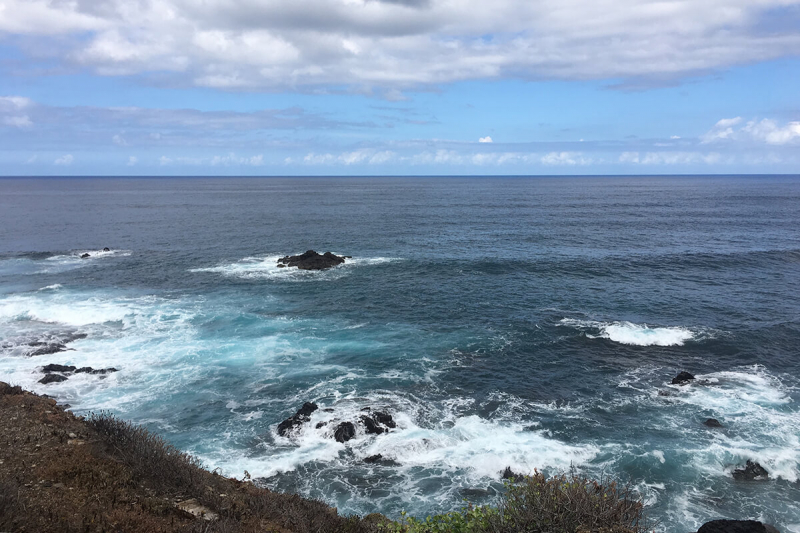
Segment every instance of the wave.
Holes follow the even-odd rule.
[[[560,321],[560,324],[583,330],[598,330],[597,334],[586,333],[586,338],[604,338],[622,344],[638,346],[681,346],[687,341],[698,340],[702,337],[707,337],[707,334],[684,327],[653,327],[646,324],[637,324],[625,321],[605,322],[589,321],[565,318]]]
[[[191,273],[207,272],[220,274],[224,276],[245,279],[271,279],[285,281],[305,281],[337,279],[348,273],[351,267],[370,266],[399,261],[402,259],[385,257],[365,258],[348,258],[344,264],[321,271],[302,270],[290,267],[278,267],[277,261],[283,256],[273,255],[264,257],[247,257],[235,262],[216,266],[190,269]]]

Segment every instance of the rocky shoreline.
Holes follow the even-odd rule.
[[[299,496],[276,493],[247,482],[221,476],[203,469],[199,462],[144,429],[104,415],[85,418],[75,416],[49,396],[39,395],[0,382],[0,531],[39,532],[148,531],[222,533],[255,531],[373,533],[380,531],[426,532],[425,528],[394,523],[381,515],[340,517],[335,508]],[[396,429],[396,423],[388,410],[365,407],[358,416],[317,424],[329,427],[329,437],[345,444],[359,432],[380,435]],[[774,527],[751,520],[714,520],[703,525],[697,533],[778,533]],[[315,402],[305,402],[295,413],[276,426],[279,436],[290,438],[311,421],[311,415],[320,408]],[[731,472],[736,481],[757,482],[769,479],[769,474],[759,463],[749,460]],[[45,377],[82,373],[104,374],[117,369],[94,369],[52,364],[42,367]],[[510,483],[526,483],[527,476],[507,468],[498,475]],[[705,384],[684,371],[671,382],[676,385]],[[375,455],[363,459],[365,463],[395,465],[393,459]],[[723,425],[711,418],[703,423],[713,430]]]

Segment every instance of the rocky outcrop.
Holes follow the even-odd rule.
[[[69,378],[61,374],[52,373],[45,375],[41,380],[40,378],[39,383],[44,384],[56,383],[65,381]]]
[[[750,520],[715,520],[706,523],[698,529],[697,533],[779,533],[777,529],[770,525],[758,521]]]
[[[74,372],[77,368],[74,366],[63,365],[57,364],[48,364],[42,368],[42,373],[63,372]]]
[[[319,408],[317,404],[312,402],[306,402],[295,414],[281,422],[278,426],[277,431],[280,436],[286,436],[305,423],[310,421],[310,415]]]
[[[90,254],[88,253],[84,253],[82,254],[81,254],[80,258],[85,259],[85,258],[89,258],[90,256]]]
[[[759,463],[747,460],[746,465],[743,467],[735,469],[732,474],[734,479],[742,481],[767,480],[769,476],[768,471],[762,467]]]
[[[389,428],[395,428],[396,424],[390,414],[382,411],[376,411],[371,413],[368,415],[361,415],[359,420],[364,427],[367,434],[380,434],[388,432]],[[370,407],[362,410],[365,411],[371,411]]]
[[[278,267],[296,267],[301,270],[323,270],[345,263],[345,257],[337,256],[331,252],[327,252],[320,254],[313,250],[309,250],[300,255],[290,256],[286,256],[278,260]]]
[[[91,367],[83,367],[76,370],[75,369],[75,373],[87,373],[95,375],[104,375],[110,373],[117,372],[118,370],[112,367],[103,369],[94,369]]]
[[[676,377],[672,379],[671,383],[674,385],[684,385],[689,383],[695,379],[695,376],[688,372],[682,370]]]
[[[719,428],[723,427],[722,423],[718,420],[713,418],[709,418],[703,422],[704,425],[711,428]]]
[[[524,475],[514,472],[511,467],[507,467],[502,473],[501,479],[506,480],[514,479],[518,481],[523,479]]]
[[[334,433],[334,437],[337,442],[343,443],[348,441],[355,437],[356,432],[354,423],[349,422],[341,422],[337,427]]]

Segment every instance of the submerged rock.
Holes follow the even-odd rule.
[[[715,428],[719,428],[723,427],[722,423],[718,420],[713,418],[708,418],[707,420],[703,422],[704,425],[708,427]]]
[[[356,433],[354,424],[350,422],[341,422],[334,432],[334,437],[337,442],[343,443],[348,441],[355,437],[355,433]]]
[[[42,373],[61,372],[73,372],[77,369],[75,366],[71,366],[55,364],[48,364],[42,368]]]
[[[104,247],[103,250],[103,252],[110,252],[110,249],[108,247]]]
[[[714,520],[706,523],[698,529],[698,533],[779,533],[777,529],[770,525],[758,521],[750,520]]]
[[[330,252],[325,252],[324,254],[320,254],[313,250],[309,250],[300,255],[290,256],[286,256],[278,260],[278,267],[296,267],[302,270],[324,270],[336,266],[345,262],[345,258],[336,255]]]
[[[90,254],[89,253],[85,253],[81,255],[80,258],[85,259],[85,258],[89,258],[90,256]]]
[[[673,384],[682,385],[686,384],[695,379],[695,376],[688,372],[682,370],[676,377],[672,379],[671,383]]]
[[[280,436],[285,436],[292,431],[303,424],[310,421],[310,415],[319,408],[317,404],[312,402],[306,402],[295,414],[283,421],[278,426],[277,431]]]
[[[65,344],[57,342],[52,343],[40,342],[33,342],[28,345],[36,348],[27,354],[30,357],[44,355],[48,355],[63,352],[69,350]]]
[[[61,374],[46,374],[43,378],[39,380],[39,383],[44,384],[54,383],[66,381],[68,377]]]
[[[769,476],[768,471],[762,467],[759,463],[747,460],[746,465],[742,468],[735,469],[732,474],[734,479],[747,481],[758,480],[767,480]]]
[[[372,464],[380,462],[383,458],[384,457],[380,454],[376,454],[365,458],[363,461],[366,463],[368,463]]]
[[[100,373],[102,375],[115,372],[119,371],[117,369],[112,367],[103,369],[94,369],[91,367],[83,367],[76,370],[75,369],[75,373],[88,373],[96,375]]]

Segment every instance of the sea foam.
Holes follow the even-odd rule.
[[[596,330],[597,333],[586,333],[586,338],[604,338],[622,344],[638,346],[679,346],[690,340],[696,340],[697,333],[685,327],[656,327],[645,324],[637,324],[625,321],[604,322],[580,320],[565,318],[560,321],[561,324],[583,330]]]

